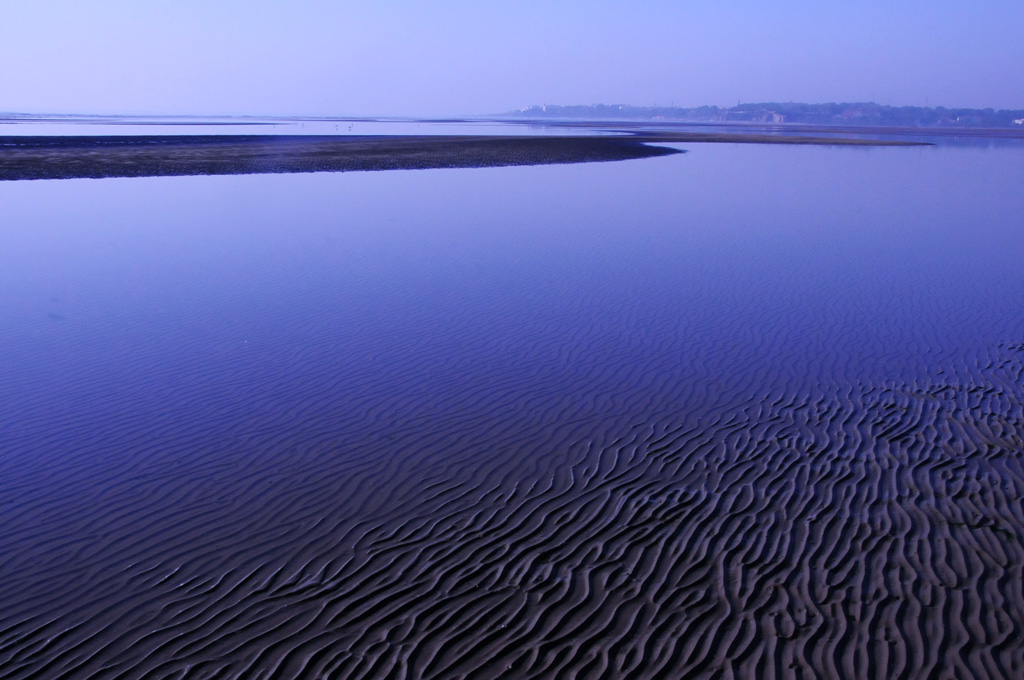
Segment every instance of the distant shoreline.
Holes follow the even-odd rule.
[[[655,145],[659,143],[742,143],[862,146],[911,146],[923,143],[850,138],[744,134],[634,131],[622,135],[524,136],[323,136],[217,135],[147,136],[74,136],[0,137],[0,180],[56,179],[361,171],[400,169],[470,168],[614,161],[669,155],[681,150]]]
[[[533,106],[497,116],[506,119],[563,120],[623,120],[653,122],[704,124],[747,124],[875,127],[879,128],[988,129],[1014,130],[1024,134],[1024,109],[987,109],[882,105],[874,102],[839,102],[814,104],[794,102],[739,103],[733,107],[705,106],[685,108],[672,106],[590,105],[555,105]]]
[[[1024,140],[1024,128],[936,127],[915,127],[868,125],[856,125],[742,122],[701,122],[674,120],[574,120],[507,118],[494,118],[494,122],[521,125],[540,125],[548,128],[585,129],[642,133],[679,131],[684,134],[708,134],[698,130],[713,130],[717,133],[734,137],[745,135],[768,136],[813,136],[827,135],[835,139],[876,139],[880,136],[895,138],[967,138]]]

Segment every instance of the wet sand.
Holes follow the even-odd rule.
[[[0,179],[8,180],[315,172],[363,171],[399,169],[464,168],[624,160],[679,153],[673,149],[653,147],[632,139],[599,137],[374,136],[364,137],[312,136],[208,136],[70,137],[0,138]]]
[[[509,426],[485,407],[517,405],[515,390],[482,406],[474,423],[440,416],[431,425],[395,430],[386,423],[310,437],[305,450],[292,455],[283,478],[269,431],[228,456],[199,441],[194,460],[129,471],[70,455],[64,467],[90,471],[87,491],[66,471],[35,491],[22,482],[17,506],[8,507],[0,538],[23,549],[3,557],[7,593],[0,624],[0,666],[9,678],[145,677],[416,678],[836,678],[1017,678],[1024,667],[1021,623],[1024,522],[1020,385],[1023,353],[1004,349],[1006,366],[989,372],[987,384],[848,388],[815,397],[762,396],[731,412],[670,422],[563,422],[552,412],[528,428]],[[123,423],[128,432],[143,431],[147,424]]]
[[[642,158],[681,153],[676,149],[652,145],[658,143],[715,142],[742,143],[853,145],[905,145],[905,142],[880,142],[870,140],[738,134],[669,133],[656,132],[617,136],[368,136],[364,137],[228,135],[67,137],[0,137],[0,180],[56,179],[389,170],[394,169],[463,168],[612,161]]]

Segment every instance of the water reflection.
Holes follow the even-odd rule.
[[[949,658],[942,651],[970,640],[962,675],[1011,675],[1020,647],[1000,642],[1024,620],[1022,594],[1008,587],[1024,564],[1021,467],[1024,276],[1024,165],[1012,149],[916,148],[837,149],[716,145],[673,156],[613,164],[365,173],[11,182],[0,185],[6,223],[0,233],[0,504],[0,648],[8,676],[43,677],[56,666],[84,676],[109,667],[136,677],[182,676],[197,668],[228,676],[281,670],[295,677],[500,676],[509,666],[545,678],[603,659],[620,677],[679,677],[705,670],[709,653],[749,678],[783,655],[807,675],[875,677],[898,657],[912,676],[926,676]]]

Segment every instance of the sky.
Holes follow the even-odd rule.
[[[1020,0],[818,0],[736,1],[647,0],[449,1],[239,0],[0,0],[0,111],[54,113],[452,116],[497,113],[540,104],[720,105],[770,101],[832,102],[871,101],[894,105],[1024,109],[1024,3]]]

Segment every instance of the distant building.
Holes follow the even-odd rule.
[[[1024,125],[1024,118],[1020,119],[1017,119],[1013,120],[1013,123],[1019,125]]]

